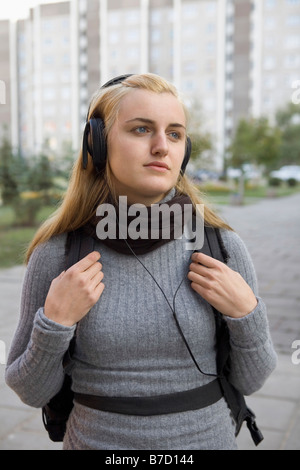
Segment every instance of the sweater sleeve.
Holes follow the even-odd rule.
[[[62,236],[45,244],[38,246],[31,257],[25,275],[23,286],[19,321],[9,353],[6,369],[6,382],[17,394],[24,403],[34,407],[42,407],[60,390],[64,376],[62,359],[74,334],[75,327],[68,327],[55,323],[44,315],[43,307],[51,282],[64,268],[64,237]]]
[[[246,316],[241,318],[237,318],[225,317],[229,329],[231,348],[231,365],[230,380],[233,385],[245,395],[249,395],[260,389],[268,377],[276,367],[277,357],[273,345],[270,333],[266,307],[261,297],[259,297],[257,279],[253,263],[249,253],[244,243],[236,233],[232,232],[223,232],[222,237],[229,256],[228,266],[232,269],[240,273],[245,280],[252,289],[257,298],[258,302],[256,308]]]

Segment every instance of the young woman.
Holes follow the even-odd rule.
[[[230,381],[244,394],[250,394],[260,388],[275,366],[276,358],[270,337],[264,303],[258,296],[255,272],[247,250],[238,235],[207,207],[204,212],[205,224],[219,228],[229,259],[225,264],[203,253],[188,250],[183,237],[140,241],[133,239],[99,240],[96,235],[96,208],[107,202],[118,208],[118,198],[126,195],[128,207],[139,204],[149,208],[156,204],[190,203],[195,207],[200,201],[184,172],[187,149],[187,115],[176,90],[170,83],[151,73],[126,77],[101,88],[92,100],[85,135],[88,158],[84,148],[75,166],[68,190],[60,209],[38,231],[28,251],[28,266],[24,284],[20,319],[8,360],[6,380],[26,404],[41,408],[60,390],[64,375],[62,360],[77,325],[76,342],[72,365],[72,386],[76,394],[87,394],[96,397],[129,397],[147,408],[153,399],[159,410],[165,398],[177,393],[184,410],[172,409],[172,399],[167,413],[134,412],[131,407],[127,414],[93,408],[76,400],[68,422],[63,445],[65,449],[236,449],[235,428],[226,400],[220,396],[198,409],[190,409],[186,392],[211,384],[217,375],[215,325],[212,306],[223,314],[230,332],[231,354]],[[66,271],[64,267],[67,233],[80,227],[88,228],[95,238],[95,250]],[[197,369],[179,333],[169,306],[173,301],[179,323],[203,373]],[[103,119],[104,144],[95,143],[95,128],[91,125],[94,118]],[[107,157],[101,169],[94,165],[104,145]]]

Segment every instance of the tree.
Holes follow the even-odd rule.
[[[24,158],[18,154],[13,152],[12,147],[6,135],[2,141],[0,148],[0,187],[1,197],[3,205],[10,206],[13,210],[15,214],[16,222],[19,225],[31,226],[35,224],[38,211],[45,205],[49,203],[49,191],[53,186],[53,171],[49,158],[42,154],[36,157]]]
[[[202,166],[209,167],[211,166],[212,162],[211,154],[213,150],[213,146],[211,136],[208,134],[203,134],[190,133],[189,135],[191,139],[192,145],[191,160],[198,160],[198,162],[201,162]]]
[[[19,192],[16,172],[14,166],[15,162],[15,158],[13,154],[12,147],[6,135],[4,135],[3,140],[0,147],[0,187],[2,203],[5,205],[9,205],[19,196]]]
[[[231,155],[230,162],[231,165],[238,168],[242,168],[245,163],[250,163],[258,165],[264,165],[267,169],[271,169],[278,160],[281,137],[280,129],[276,126],[271,128],[267,119],[263,117],[256,119],[252,118],[248,120],[244,119],[240,120],[238,125],[231,145],[228,149]]]
[[[200,104],[195,101],[190,104],[189,111],[189,135],[191,139],[192,145],[191,160],[195,161],[198,165],[204,168],[212,168],[214,165],[214,148],[213,139],[212,135],[208,132],[204,130],[204,124],[205,120],[203,116],[203,112]]]
[[[276,120],[277,124],[281,131],[281,142],[279,150],[278,162],[278,166],[281,166],[285,164],[295,164],[300,165],[300,106],[296,104],[290,103],[284,108],[278,111],[276,115]]]

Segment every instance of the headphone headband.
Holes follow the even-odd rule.
[[[114,78],[108,81],[103,85],[102,84],[101,88],[106,88],[115,85],[124,81],[129,77],[133,75],[134,74],[125,74]]]

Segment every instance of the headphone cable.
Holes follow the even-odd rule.
[[[149,270],[141,260],[136,254],[129,244],[125,238],[123,238],[126,244],[130,251],[151,277],[163,295],[168,305],[171,310],[177,327],[187,349],[196,367],[201,374],[212,377],[221,377],[217,374],[209,373],[202,371],[195,358],[187,341],[183,332],[176,314],[175,307],[175,300],[178,292],[183,282],[186,277],[186,275],[183,277],[177,288],[173,297],[173,309],[165,293],[162,288],[158,282]]]

